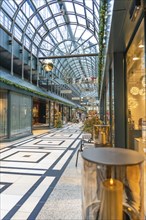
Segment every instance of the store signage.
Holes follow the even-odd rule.
[[[72,100],[80,100],[80,97],[72,97]]]
[[[72,92],[72,90],[61,90],[59,91],[63,94],[71,94]]]

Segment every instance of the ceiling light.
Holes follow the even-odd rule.
[[[48,72],[52,71],[53,67],[53,62],[49,60],[45,59],[46,60],[43,60],[42,64],[43,62],[43,69],[47,72]]]

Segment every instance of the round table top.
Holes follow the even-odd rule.
[[[134,150],[127,149],[123,148],[103,147],[99,147],[97,148],[85,148],[82,153],[82,157],[86,160],[94,163],[108,165],[134,165],[142,163],[144,160],[144,155]]]

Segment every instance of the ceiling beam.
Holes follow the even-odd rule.
[[[65,55],[61,56],[63,55],[57,56],[52,56],[46,57],[48,56],[43,57],[39,57],[39,60],[48,59],[55,59],[66,58],[79,57],[92,56],[98,56],[98,53],[90,53],[88,54],[73,54]]]

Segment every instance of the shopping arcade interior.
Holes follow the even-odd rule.
[[[95,34],[98,33],[99,22],[98,13],[93,13],[90,11],[98,12],[99,8],[98,1],[57,1],[59,2],[51,1],[9,1],[1,1],[2,10],[1,11],[1,21],[2,27],[1,31],[2,37],[1,57],[0,61],[3,77],[5,81],[9,79],[5,72],[12,76],[16,77],[31,83],[46,91],[48,90],[55,95],[59,95],[62,102],[66,101],[66,103],[73,102],[80,105],[81,104],[78,100],[74,101],[77,96],[86,97],[86,100],[93,98],[92,103],[98,104],[95,100],[98,96],[99,85],[97,82],[99,74],[97,78],[100,47],[98,49],[98,43],[101,39]],[[106,43],[108,46],[108,34],[110,31],[110,18],[112,9],[112,1],[107,3],[111,6],[107,11],[108,14],[107,19],[106,29],[104,39],[104,51],[106,54]],[[43,62],[46,56],[52,57],[53,65],[52,71],[45,71],[43,68]],[[60,93],[61,89],[69,90],[73,93]],[[50,33],[48,37],[45,33]],[[42,17],[42,16],[44,16],[44,23]],[[70,5],[69,10],[67,5]],[[74,33],[75,38],[72,38]],[[44,8],[46,12],[44,14]],[[49,41],[51,38],[51,44]]]

